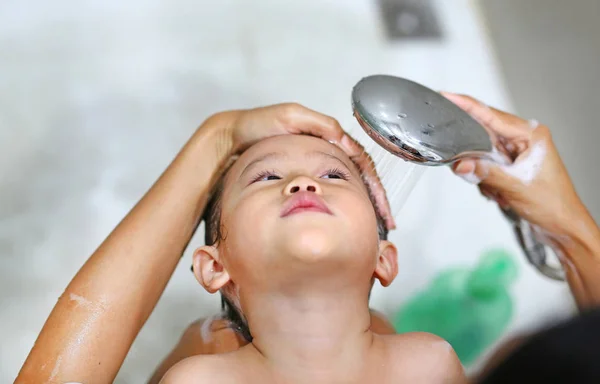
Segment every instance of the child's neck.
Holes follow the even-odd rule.
[[[340,379],[340,373],[353,379],[363,371],[362,367],[367,363],[366,355],[373,341],[373,335],[370,331],[370,314],[368,306],[368,293],[356,287],[334,291],[323,291],[322,287],[313,286],[302,288],[302,292],[258,294],[253,293],[249,299],[245,301],[245,311],[254,340],[252,344],[256,350],[266,361],[275,374],[283,379],[292,378],[296,381],[301,377],[307,382],[334,382],[333,378]]]

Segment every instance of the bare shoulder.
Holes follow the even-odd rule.
[[[466,383],[465,373],[461,363],[450,344],[443,339],[433,334],[420,332],[387,336],[383,336],[395,375],[407,379],[412,378],[414,382],[451,383]]]
[[[229,358],[222,355],[201,355],[189,357],[179,362],[169,369],[160,382],[160,384],[196,384],[213,383],[217,382],[222,383],[226,383],[233,382],[234,376],[231,371],[231,364],[228,362]]]

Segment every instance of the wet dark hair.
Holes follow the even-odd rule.
[[[209,246],[215,245],[226,236],[221,221],[221,201],[228,173],[234,162],[230,162],[221,173],[221,175],[215,184],[202,216],[202,220],[205,224],[205,244]],[[240,311],[225,294],[221,291],[221,305],[224,313],[224,317],[231,322],[235,330],[243,336],[248,342],[252,342],[252,336],[246,321]],[[377,224],[378,235],[381,240],[387,240],[388,232],[385,221],[376,208],[376,203],[368,182],[363,181],[366,187],[372,204],[375,209]],[[355,164],[358,170],[360,168]]]

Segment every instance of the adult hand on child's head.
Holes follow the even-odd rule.
[[[342,149],[360,168],[374,196],[380,214],[385,220],[388,229],[394,229],[395,225],[383,186],[377,175],[373,162],[361,145],[345,133],[336,119],[317,112],[295,103],[285,103],[252,109],[221,112],[210,118],[220,121],[217,125],[225,127],[225,132],[234,152],[240,152],[257,142],[268,137],[286,134],[303,134],[315,136],[328,141]]]
[[[485,160],[461,160],[453,165],[453,171],[467,180],[479,184],[479,189],[483,195],[498,202],[501,207],[509,207],[522,217],[548,231],[558,235],[568,233],[572,224],[585,208],[576,193],[572,182],[553,142],[549,129],[533,120],[528,121],[516,116],[487,106],[468,96],[446,93],[442,94],[468,113],[494,135],[498,138],[498,149],[509,157],[512,164],[504,165]]]

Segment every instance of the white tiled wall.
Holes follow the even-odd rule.
[[[436,1],[445,33],[444,41],[385,43],[373,0],[247,1],[243,0],[197,1],[57,1],[25,0],[0,3],[0,298],[1,382],[13,380],[58,296],[83,262],[156,178],[199,123],[210,113],[223,109],[255,106],[285,101],[297,101],[338,118],[347,129],[357,129],[349,108],[350,87],[363,76],[375,73],[390,73],[410,78],[436,89],[470,93],[502,108],[511,109],[475,7],[468,0]],[[473,264],[481,251],[491,246],[503,246],[519,255],[512,233],[494,206],[479,196],[475,188],[452,176],[448,169],[432,169],[427,171],[398,218],[399,229],[391,236],[400,249],[400,274],[391,288],[374,290],[373,306],[390,312],[444,267]],[[192,320],[218,310],[218,300],[201,291],[189,271],[188,254],[133,348],[116,382],[142,383]],[[519,257],[521,276],[514,290],[516,313],[511,329],[522,329],[570,311],[571,302],[565,286],[542,279]],[[200,235],[191,245],[201,245]]]

